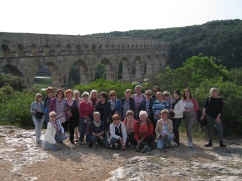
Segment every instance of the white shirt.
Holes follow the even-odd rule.
[[[183,118],[184,106],[183,100],[181,100],[177,102],[175,106],[173,111],[175,114],[176,115],[172,118]]]
[[[127,138],[127,133],[126,128],[123,122],[120,121],[121,126],[122,138],[124,142],[125,145]],[[119,139],[120,137],[121,136],[115,135],[115,125],[116,124],[112,123],[110,125],[110,140],[113,138]]]

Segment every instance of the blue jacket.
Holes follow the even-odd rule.
[[[31,110],[29,111],[33,114],[32,115],[36,116],[37,115],[32,112],[33,111],[37,111],[38,107],[38,103],[35,101],[33,102],[32,102],[31,106]],[[39,112],[44,112],[44,103],[42,100],[40,103],[40,107]]]
[[[114,114],[119,114],[120,118],[122,116],[121,113],[121,101],[118,99],[116,99],[115,107],[114,110],[111,110],[111,106],[110,108],[110,114],[111,118]],[[110,106],[111,104],[111,100],[107,100],[110,102]]]

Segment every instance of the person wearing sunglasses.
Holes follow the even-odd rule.
[[[111,106],[110,109],[111,107],[110,112],[110,120],[114,114],[122,115],[121,114],[121,102],[118,98],[117,100],[116,93],[114,90],[110,91],[109,94],[110,100],[107,101],[109,101]]]
[[[52,87],[48,87],[46,90],[47,95],[44,100],[44,109],[45,119],[46,125],[49,121],[49,109],[50,101],[54,96],[53,92],[53,88]]]
[[[80,115],[79,122],[80,136],[79,140],[79,144],[82,145],[83,145],[84,141],[84,135],[86,131],[86,143],[89,144],[89,135],[87,135],[88,131],[86,130],[87,128],[87,124],[92,122],[91,121],[93,120],[93,116],[94,108],[92,103],[89,99],[89,93],[87,92],[83,92],[82,96],[83,100],[84,101],[80,102],[79,111],[79,117]]]
[[[152,98],[156,100],[156,96],[157,92],[161,92],[160,88],[158,86],[154,86],[153,89],[153,94]]]
[[[44,141],[42,143],[42,148],[43,150],[48,149],[56,150],[60,149],[60,143],[62,143],[67,137],[64,133],[64,129],[61,125],[61,122],[57,119],[57,115],[56,112],[52,111],[49,114],[49,121],[47,125],[47,129],[46,133],[44,137]]]
[[[155,101],[152,97],[152,92],[151,90],[147,90],[145,93],[145,97],[142,101],[139,107],[139,112],[142,111],[146,111],[148,115],[148,119],[152,121],[153,123],[154,115],[152,109],[154,101]]]
[[[54,111],[56,112],[57,116],[57,117],[60,121],[63,124],[66,120],[66,116],[67,116],[65,112],[66,108],[66,99],[64,97],[64,91],[62,89],[58,89],[56,93],[56,97],[52,98],[50,102],[49,111],[49,112]]]
[[[126,128],[123,122],[120,121],[120,116],[118,114],[114,114],[112,118],[113,122],[113,123],[110,124],[110,144],[112,145],[112,149],[114,150],[116,149],[115,145],[118,144],[118,148],[124,151],[126,150],[126,146],[127,134]]]

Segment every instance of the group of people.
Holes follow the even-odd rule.
[[[86,144],[90,147],[101,145],[106,148],[126,150],[127,147],[134,148],[140,152],[145,152],[151,150],[151,144],[156,142],[157,148],[161,150],[165,147],[176,146],[180,146],[179,131],[179,127],[183,119],[187,136],[186,146],[193,146],[192,135],[193,127],[197,120],[197,114],[199,107],[197,100],[193,98],[190,89],[184,89],[183,94],[178,90],[174,91],[173,97],[168,91],[161,91],[158,86],[154,86],[153,90],[146,90],[143,95],[141,85],[137,85],[134,90],[136,92],[132,95],[132,90],[128,89],[124,92],[124,97],[120,101],[116,96],[116,92],[113,90],[108,93],[104,92],[98,93],[95,89],[90,92],[83,92],[81,96],[78,90],[73,91],[69,89],[64,92],[62,89],[58,89],[55,95],[52,87],[47,88],[47,95],[43,102],[41,93],[36,94],[35,100],[31,105],[31,110],[33,121],[35,125],[36,143],[40,143],[41,130],[44,120],[47,122],[47,130],[42,143],[42,148],[56,150],[60,148],[60,145],[67,137],[65,133],[69,130],[69,141],[73,144],[78,143],[81,145]],[[221,116],[223,105],[223,101],[219,94],[218,88],[212,88],[204,106],[201,119],[207,118],[209,142],[205,146],[212,147],[212,139],[214,123],[217,126],[219,135],[220,147],[226,146],[223,142],[223,130]]]

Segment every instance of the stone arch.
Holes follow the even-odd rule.
[[[146,64],[146,68],[145,66],[146,72],[145,70],[146,77],[148,77],[152,76],[153,72],[153,68],[154,66],[152,61],[152,57],[149,55],[148,55],[145,62]]]
[[[89,79],[88,70],[86,63],[84,61],[79,59],[78,61],[77,59],[77,61],[73,63],[72,67],[75,66],[79,67],[78,68],[77,72],[79,72],[79,78],[76,79],[79,79],[79,83],[82,84],[87,84],[89,83]]]
[[[66,51],[69,55],[72,51],[72,48],[70,44],[67,44],[66,47]]]
[[[92,52],[94,52],[94,54],[97,50],[96,45],[94,43],[92,46]]]
[[[17,46],[18,52],[18,56],[23,56],[24,54],[24,46],[22,44],[18,44]]]
[[[62,50],[61,45],[62,44],[58,43],[55,48],[56,50],[55,49],[56,54],[59,54],[57,55],[61,54]]]
[[[105,47],[105,51],[108,52],[109,51],[109,47],[108,43]]]
[[[51,77],[53,85],[58,85],[56,86],[62,85],[63,80],[62,82],[61,77],[61,73],[57,65],[51,62],[45,62],[45,64],[48,68],[51,74]],[[64,81],[65,83],[65,80]]]
[[[106,79],[108,80],[112,80],[114,78],[113,67],[113,66],[110,60],[106,58],[102,60],[101,63],[105,65]]]
[[[31,53],[33,56],[37,56],[38,55],[37,46],[36,44],[32,44],[31,47]]]
[[[137,56],[134,61],[134,66],[133,71],[134,77],[137,81],[138,80],[142,79],[143,76],[142,71],[143,73],[142,69],[142,65],[140,56]]]
[[[5,68],[4,73],[10,74],[14,76],[23,77],[25,77],[22,75],[24,75],[17,66],[8,64],[4,64],[6,65],[1,66]]]
[[[2,51],[5,53],[9,52],[10,50],[9,46],[6,44],[2,44],[1,47]]]
[[[49,55],[50,51],[50,49],[49,45],[45,45],[44,48],[44,53],[45,55]]]
[[[76,52],[77,54],[81,53],[81,48],[80,44],[77,44],[76,47]]]
[[[118,75],[118,79],[121,79],[125,81],[130,81],[130,69],[129,62],[127,57],[123,57],[120,62],[119,66]]]

